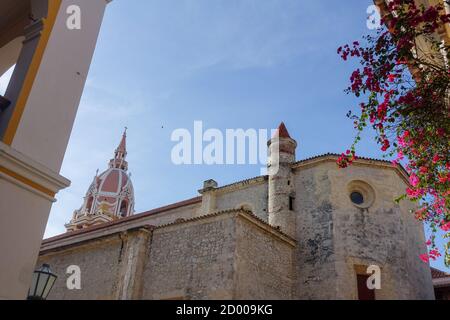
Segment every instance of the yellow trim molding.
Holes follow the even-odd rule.
[[[43,193],[53,198],[55,196],[55,192],[52,191],[31,180],[16,173],[2,166],[0,166],[0,172],[1,172],[25,184],[30,187]]]
[[[44,27],[37,47],[30,65],[19,96],[16,103],[12,116],[8,124],[7,129],[3,138],[3,142],[8,145],[12,144],[15,135],[25,108],[29,96],[38,71],[51,34],[56,21],[62,0],[49,0],[47,17],[43,21]]]

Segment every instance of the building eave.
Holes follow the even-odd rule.
[[[88,228],[69,232],[49,238],[43,240],[42,245],[47,245],[54,242],[65,239],[101,230],[130,222],[132,222],[169,211],[170,210],[186,207],[192,205],[201,203],[202,200],[201,197],[196,197],[190,199],[175,203],[148,211],[144,212],[120,219],[102,224],[93,226]]]
[[[433,279],[433,285],[435,288],[439,288],[446,287],[450,288],[450,276],[446,278],[441,278]]]
[[[409,176],[407,172],[401,164],[397,165],[392,164],[390,161],[377,159],[373,158],[363,157],[358,157],[353,163],[352,165],[361,165],[375,167],[373,166],[393,170],[395,170],[397,173],[408,186],[410,186],[409,180]],[[324,162],[336,162],[340,156],[339,154],[331,153],[327,153],[302,160],[295,162],[292,166],[293,170],[299,170],[317,165]]]
[[[109,238],[114,235],[120,234],[124,232],[130,232],[134,230],[138,230],[143,228],[147,230],[156,230],[173,227],[179,225],[192,223],[205,220],[211,218],[233,214],[250,222],[261,229],[275,236],[281,240],[292,246],[296,246],[297,242],[295,239],[284,233],[278,228],[272,226],[252,213],[242,209],[228,209],[187,219],[178,219],[171,223],[155,226],[150,225],[134,226],[126,229],[108,228],[105,226],[102,228],[91,228],[86,232],[81,232],[74,234],[75,232],[70,233],[70,236],[57,238],[55,236],[52,240],[42,244],[40,254],[48,254],[52,252],[63,250],[89,241],[100,239]]]

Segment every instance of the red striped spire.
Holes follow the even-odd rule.
[[[281,122],[277,130],[276,131],[275,136],[278,136],[280,138],[291,138],[287,129],[284,123],[285,122]]]
[[[123,133],[121,141],[117,149],[116,150],[116,154],[119,153],[123,153],[121,154],[126,155],[126,135],[127,127],[125,127],[124,133]]]

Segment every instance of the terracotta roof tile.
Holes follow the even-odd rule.
[[[281,122],[275,133],[275,136],[279,135],[278,136],[281,138],[291,138],[289,133],[284,123],[285,122]]]
[[[76,235],[88,233],[92,231],[97,230],[116,225],[126,222],[132,221],[165,212],[171,210],[198,203],[202,202],[202,196],[197,197],[186,200],[168,205],[130,216],[113,221],[98,225],[93,226],[88,228],[65,233],[57,236],[46,239],[44,239],[42,243],[45,244],[55,241],[70,237]]]
[[[444,278],[450,278],[450,274],[445,272],[432,267],[431,268],[431,274],[433,279]]]

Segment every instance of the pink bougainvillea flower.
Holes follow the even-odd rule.
[[[419,209],[413,213],[418,220],[434,224],[433,234],[437,228],[450,233],[450,200],[450,162],[448,158],[448,144],[450,133],[445,121],[448,117],[448,85],[450,78],[450,69],[442,67],[441,63],[435,65],[430,59],[414,54],[418,50],[416,40],[418,34],[423,34],[431,46],[438,47],[444,46],[445,52],[450,52],[450,45],[441,43],[440,39],[435,39],[434,35],[438,29],[450,22],[450,15],[446,11],[443,3],[418,7],[414,0],[391,0],[386,4],[388,9],[381,22],[387,27],[382,28],[374,35],[366,36],[364,43],[353,42],[339,48],[338,52],[345,61],[352,57],[359,57],[360,67],[351,74],[350,83],[346,92],[364,100],[359,102],[360,116],[350,112],[354,127],[359,132],[355,138],[350,152],[344,152],[338,159],[339,168],[349,167],[354,159],[354,147],[361,139],[361,134],[367,126],[375,130],[377,143],[388,158],[396,155],[391,164],[398,166],[401,160],[409,177],[410,186],[406,190],[406,198],[420,203]],[[434,242],[434,237],[427,244],[432,250],[420,257],[426,262],[436,259],[441,255]],[[445,255],[450,267],[450,250],[445,250]],[[450,248],[450,241],[446,241],[446,248]],[[404,194],[399,199],[405,198]]]
[[[419,256],[422,261],[426,263],[429,263],[429,255],[427,254],[422,254]]]
[[[439,155],[436,154],[436,156],[435,154],[432,160],[433,164],[436,164],[440,159]]]
[[[419,172],[422,174],[427,174],[428,172],[428,168],[424,166],[422,166],[419,168]]]
[[[445,232],[446,232],[450,231],[450,222],[449,222],[447,223],[446,223],[442,225],[441,224],[441,229]]]
[[[409,180],[412,186],[415,187],[419,184],[419,179],[415,173],[411,173]]]
[[[431,250],[430,250],[429,254],[429,258],[433,259],[431,260],[435,260],[442,255],[440,253],[437,249],[433,249]]]

